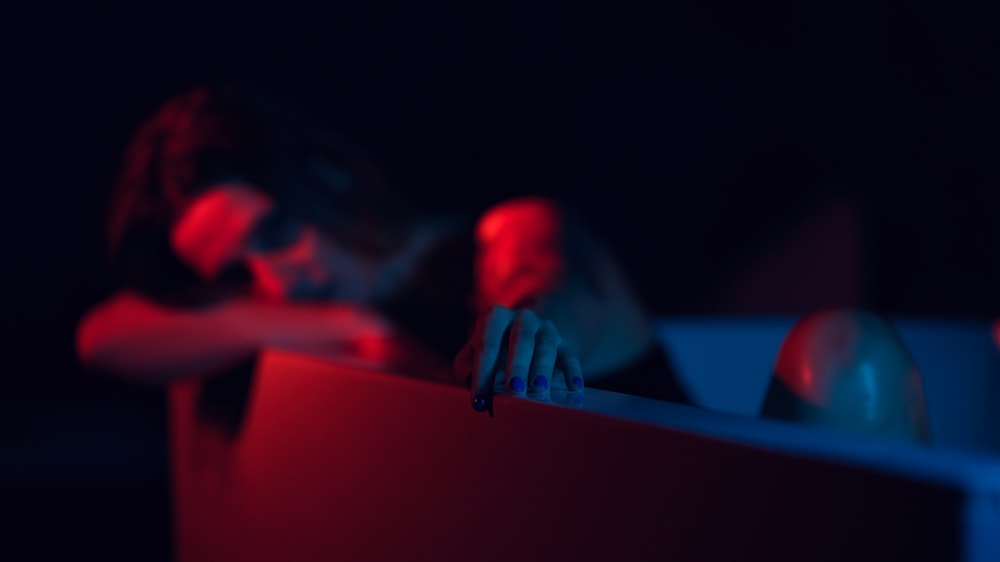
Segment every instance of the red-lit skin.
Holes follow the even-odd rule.
[[[77,340],[78,354],[85,363],[104,371],[142,380],[158,382],[219,372],[253,356],[261,347],[277,347],[315,355],[344,359],[345,353],[378,361],[394,354],[397,348],[384,345],[385,340],[400,338],[389,321],[363,305],[379,292],[400,281],[398,271],[427,245],[428,228],[416,233],[404,252],[380,264],[382,275],[374,280],[375,262],[346,251],[309,224],[294,225],[294,235],[282,247],[261,249],[254,236],[275,205],[263,192],[241,183],[217,185],[193,201],[171,229],[170,243],[176,255],[208,282],[228,265],[239,261],[248,265],[254,280],[252,295],[236,295],[207,309],[193,310],[163,307],[138,294],[123,291],[93,309],[80,323]]]
[[[993,326],[992,331],[993,339],[996,344],[1000,349],[1000,321],[996,321]]]
[[[171,246],[177,256],[206,280],[213,280],[222,269],[234,263],[246,263],[253,276],[255,294],[263,299],[277,302],[317,298],[323,298],[362,303],[370,301],[378,285],[373,278],[376,263],[361,256],[345,251],[310,224],[294,224],[294,241],[276,248],[261,248],[254,240],[255,230],[276,207],[266,194],[245,184],[226,184],[211,188],[193,202],[171,230]]]
[[[258,299],[236,298],[207,310],[194,311],[160,306],[138,294],[126,291],[118,294],[93,309],[82,321],[77,331],[77,349],[82,362],[96,369],[143,382],[163,383],[182,378],[212,375],[250,359],[263,347],[283,348],[317,356],[339,358],[347,351],[354,351],[360,341],[384,338],[392,334],[391,325],[378,315],[357,305],[341,303],[274,303]]]
[[[866,434],[884,436],[907,440],[929,441],[930,437],[921,376],[903,343],[885,319],[864,311],[844,310],[831,310],[808,315],[792,329],[781,347],[775,366],[775,375],[800,399],[819,408],[813,411],[818,418],[801,410],[800,421]]]
[[[472,373],[471,386],[473,394],[488,393],[491,386],[506,388],[510,393],[538,395],[545,400],[550,393],[549,385],[538,385],[540,375],[559,389],[583,390],[572,381],[582,379],[582,368],[574,353],[566,347],[553,323],[542,320],[534,310],[542,306],[544,298],[561,286],[566,266],[562,248],[562,225],[558,208],[544,200],[529,199],[510,202],[486,213],[478,223],[476,233],[478,250],[475,263],[477,284],[476,305],[484,314],[475,327],[472,340],[456,357],[454,367],[456,373]],[[503,363],[499,349],[478,344],[491,340],[497,341],[509,330],[512,351],[503,367],[504,376],[490,380],[490,374]],[[516,376],[525,383],[524,389],[512,384]],[[552,380],[557,364],[564,376]]]
[[[476,263],[478,284],[477,305],[481,310],[492,304],[500,304],[512,308],[530,299],[550,293],[562,284],[566,266],[562,240],[563,228],[560,208],[544,199],[522,199],[509,202],[490,211],[481,218],[476,233],[479,250]]]
[[[565,376],[549,381],[554,389],[583,390],[572,383],[573,378],[586,371],[589,380],[595,380],[635,358],[653,345],[649,321],[618,267],[605,249],[588,235],[585,229],[553,201],[533,196],[509,201],[493,208],[481,217],[476,231],[478,248],[476,261],[477,305],[484,313],[476,325],[472,340],[455,358],[456,373],[472,373],[472,393],[489,391],[492,369],[501,368],[507,392],[517,394],[512,388],[513,376],[525,380],[527,394],[536,393],[542,400],[549,397],[535,385],[539,375],[556,369]],[[486,342],[498,340],[509,329],[511,350],[520,342],[523,353],[510,353],[504,363]],[[576,261],[570,258],[567,251],[570,244],[577,244]]]
[[[153,381],[167,381],[187,376],[211,374],[250,357],[263,346],[275,346],[316,355],[341,354],[346,348],[376,360],[390,351],[382,342],[395,335],[391,323],[363,306],[378,294],[391,293],[406,277],[414,260],[448,230],[446,225],[432,224],[416,229],[403,250],[383,261],[347,252],[311,225],[297,225],[295,240],[277,250],[256,248],[254,233],[274,205],[266,195],[246,184],[223,184],[207,191],[190,205],[173,227],[170,242],[177,256],[208,281],[228,264],[241,261],[249,266],[255,282],[253,295],[237,295],[211,308],[193,311],[160,307],[136,294],[122,293],[95,308],[82,322],[78,334],[78,352],[84,361],[100,369]],[[523,376],[527,389],[511,393],[547,400],[550,393],[533,385],[538,374],[547,374],[553,388],[580,390],[572,381],[584,369],[597,375],[634,358],[652,341],[646,321],[620,275],[600,248],[594,247],[595,269],[603,295],[599,298],[572,281],[571,269],[561,251],[564,229],[558,206],[543,199],[526,199],[499,206],[483,217],[478,232],[480,249],[476,265],[481,318],[468,343],[453,363],[460,377],[473,372],[473,393],[487,391],[494,386],[509,386],[510,376]],[[506,364],[481,351],[499,348],[504,336],[511,339]],[[565,377],[553,377],[556,365]]]

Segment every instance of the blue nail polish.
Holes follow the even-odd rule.
[[[520,377],[513,377],[510,382],[510,388],[515,392],[521,393],[525,391],[526,387],[524,380]]]
[[[547,389],[549,385],[546,376],[538,376],[535,380],[535,386],[541,389]]]
[[[476,411],[481,412],[485,411],[488,406],[488,402],[486,396],[478,394],[473,397],[472,406]]]
[[[577,376],[572,379],[574,386],[579,387],[583,387],[584,383],[583,379],[581,377]]]

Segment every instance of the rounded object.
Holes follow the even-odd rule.
[[[861,434],[889,437],[903,440],[929,442],[930,434],[921,375],[903,341],[887,319],[864,310],[828,310],[808,315],[795,325],[782,344],[775,365],[772,380],[761,411],[761,417],[794,421]]]

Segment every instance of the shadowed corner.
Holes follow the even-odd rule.
[[[256,357],[252,360],[247,361],[227,373],[214,377],[208,378],[201,382],[196,404],[196,414],[200,423],[219,429],[227,437],[231,439],[237,438],[245,420],[250,395],[255,377]]]

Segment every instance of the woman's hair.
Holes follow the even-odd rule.
[[[113,261],[136,288],[165,291],[184,277],[183,286],[197,281],[192,272],[183,270],[169,248],[169,230],[191,202],[211,185],[229,181],[245,182],[272,196],[278,209],[295,219],[312,224],[349,248],[369,252],[386,251],[396,243],[415,210],[393,190],[379,170],[361,151],[320,124],[319,120],[272,94],[249,87],[198,88],[172,98],[137,130],[127,149],[111,202],[108,225],[109,252]]]

